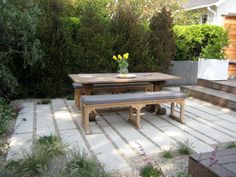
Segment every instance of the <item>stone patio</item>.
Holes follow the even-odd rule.
[[[140,157],[140,145],[151,159],[158,161],[164,172],[168,176],[176,175],[176,170],[181,170],[181,168],[173,166],[173,160],[168,162],[157,158],[163,150],[171,147],[178,141],[185,141],[188,139],[193,145],[194,151],[198,153],[212,151],[218,145],[231,142],[236,140],[236,113],[232,111],[215,106],[208,103],[191,98],[186,99],[185,116],[185,125],[181,124],[169,118],[166,115],[162,116],[156,115],[149,112],[142,112],[142,129],[137,129],[131,124],[127,122],[128,112],[116,112],[102,113],[100,117],[97,117],[97,121],[90,123],[92,134],[86,136],[81,126],[81,112],[74,105],[74,101],[70,101],[63,99],[52,99],[51,104],[45,105],[36,104],[36,101],[18,101],[22,108],[17,118],[15,129],[11,139],[10,148],[7,158],[8,160],[21,158],[24,151],[30,152],[32,145],[39,136],[54,134],[60,136],[63,142],[71,149],[79,149],[81,153],[84,152],[91,156],[95,155],[98,161],[102,163],[107,172],[116,172],[128,176],[130,173],[138,175],[138,169],[144,163]],[[181,157],[177,163],[183,164],[182,169],[187,167],[186,157]],[[162,105],[167,108],[169,114],[169,105]],[[168,172],[175,168],[172,173]]]

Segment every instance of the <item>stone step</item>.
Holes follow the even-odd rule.
[[[204,100],[208,102],[212,103],[219,106],[226,107],[233,110],[236,110],[236,94],[229,93],[222,91],[217,90],[209,88],[196,85],[193,85],[189,86],[183,86],[181,87],[181,91],[189,96],[200,99],[200,100]]]
[[[201,79],[198,79],[198,85],[209,88],[222,91],[230,93],[236,94],[236,80],[232,80],[220,81],[213,81]]]

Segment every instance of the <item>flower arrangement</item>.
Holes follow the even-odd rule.
[[[125,53],[124,55],[123,53],[123,56],[119,54],[119,55],[116,56],[115,54],[113,57],[113,59],[118,62],[118,70],[120,74],[124,74],[124,75],[128,74],[128,61],[127,61],[129,57],[129,53]]]

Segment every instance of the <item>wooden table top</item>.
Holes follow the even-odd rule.
[[[69,74],[69,76],[73,81],[74,82],[84,84],[99,84],[114,83],[118,83],[137,82],[147,82],[164,81],[181,79],[182,78],[172,75],[171,75],[155,72],[150,72],[146,73],[128,73],[130,74],[134,74],[137,76],[133,78],[121,78],[117,77],[118,73],[106,73],[88,74]]]

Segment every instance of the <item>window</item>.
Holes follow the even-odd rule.
[[[202,24],[206,24],[208,20],[208,15],[202,15]]]

